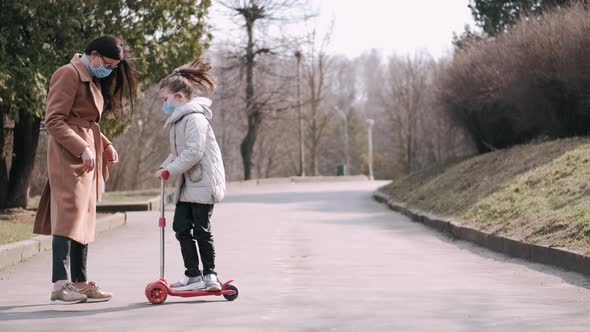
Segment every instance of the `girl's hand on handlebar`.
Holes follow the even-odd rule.
[[[157,179],[162,180],[163,178],[162,179],[162,174],[168,170],[165,169],[159,169],[156,173],[155,171],[154,177]]]

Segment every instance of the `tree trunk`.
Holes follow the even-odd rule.
[[[4,129],[4,115],[0,115],[0,209],[6,208],[6,203],[8,195],[8,184],[7,161],[5,155],[5,137],[7,130]]]
[[[254,148],[256,141],[261,118],[260,114],[260,110],[256,109],[256,106],[254,102],[254,59],[255,55],[254,50],[253,28],[254,24],[254,20],[246,18],[247,36],[248,34],[248,42],[246,50],[246,111],[248,119],[248,128],[247,133],[242,142],[240,148],[243,162],[244,172],[244,180],[248,180],[252,179],[252,160]]]
[[[144,161],[144,149],[140,148],[136,156],[135,162],[132,182],[130,190],[135,190],[139,189],[139,181],[140,179],[142,162]],[[149,117],[145,122],[139,125],[140,129],[138,134],[136,137],[136,146],[140,147],[142,146],[142,142],[145,138],[145,129],[148,123]]]
[[[308,129],[308,135],[311,139],[310,164],[312,176],[320,176],[320,159],[322,139],[324,138],[325,121],[321,108],[323,99],[325,74],[325,54],[321,52],[317,54],[317,61],[316,58],[315,48],[309,61],[308,74],[308,83],[310,94],[309,98],[310,106],[310,113],[311,122]]]
[[[244,171],[244,179],[248,180],[252,179],[252,169],[253,165],[252,161],[254,149],[258,133],[258,129],[260,125],[260,114],[257,112],[248,115],[248,128],[247,133],[241,144],[240,149],[242,155]]]
[[[314,146],[312,150],[313,151],[312,166],[313,174],[314,176],[318,176],[320,175],[319,168],[319,162],[318,145],[316,144],[314,144]]]
[[[19,121],[15,124],[14,133],[14,154],[9,175],[8,199],[6,208],[27,208],[30,179],[34,166],[35,155],[37,149],[40,130],[41,119],[28,114],[25,110],[21,110],[19,114]]]
[[[412,161],[413,163],[412,156],[412,151],[414,148],[413,144],[414,136],[412,125],[412,121],[410,120],[408,124],[408,136],[407,141],[408,145],[406,145],[406,158],[407,162],[406,167],[406,173],[408,174],[412,174]],[[408,114],[410,118],[413,115],[409,114]],[[413,110],[409,110],[410,113]]]

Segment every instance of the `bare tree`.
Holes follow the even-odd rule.
[[[137,111],[135,112],[133,122],[127,130],[113,141],[121,156],[119,164],[111,168],[111,178],[107,183],[107,190],[111,191],[118,190],[131,190],[157,187],[157,183],[152,179],[152,175],[170,151],[169,144],[169,133],[167,129],[163,128],[166,118],[165,114],[161,111],[161,102],[157,94],[158,86],[154,85],[146,90],[139,102]]]
[[[387,179],[393,178],[397,175],[404,172],[405,168],[402,161],[400,163],[399,148],[395,147],[399,143],[397,127],[390,120],[389,114],[391,107],[383,101],[384,89],[384,82],[386,82],[387,66],[384,62],[382,54],[376,50],[370,50],[359,57],[355,60],[358,71],[358,80],[359,106],[366,117],[375,120],[375,124],[373,129],[374,157],[374,169],[376,178]]]
[[[296,88],[295,83],[295,59],[292,55],[288,56],[277,55],[259,57],[256,62],[256,73],[253,84],[256,92],[255,99],[261,106],[261,113],[264,117],[257,132],[257,138],[253,149],[251,177],[287,176],[296,175],[296,171],[289,173],[290,167],[285,159],[290,158],[291,148],[288,144],[293,138],[289,136],[292,131],[293,123],[288,123],[295,114],[296,96],[293,92]],[[240,148],[240,138],[244,136],[248,129],[247,121],[238,110],[243,109],[245,99],[244,94],[244,66],[240,56],[236,56],[235,45],[229,44],[217,48],[214,52],[209,52],[215,67],[215,73],[218,83],[218,88],[214,97],[214,114],[212,123],[219,141],[225,164],[227,178],[231,180],[243,180],[243,164],[239,162],[241,153]]]
[[[256,58],[263,54],[273,53],[272,48],[262,46],[259,39],[255,37],[255,28],[260,22],[271,21],[287,21],[288,17],[289,11],[300,3],[298,0],[229,0],[219,2],[243,20],[247,41],[245,48],[244,64],[246,73],[245,78],[246,83],[245,88],[245,109],[247,117],[247,129],[246,134],[240,146],[243,164],[244,175],[244,179],[248,180],[252,178],[253,157],[254,149],[260,128],[264,117],[263,113],[270,99],[266,98],[261,98],[255,91],[255,74]]]
[[[318,34],[316,29],[313,29],[308,38],[307,44],[308,48],[304,62],[304,73],[307,83],[309,112],[306,117],[307,145],[309,151],[312,175],[320,175],[320,162],[321,146],[327,134],[327,130],[333,116],[333,107],[324,107],[328,105],[323,105],[327,92],[327,77],[331,64],[331,58],[326,54],[326,49],[330,42],[331,32],[326,33],[321,40],[318,40]]]
[[[333,69],[329,75],[330,85],[329,91],[331,95],[328,102],[333,105],[336,112],[341,123],[340,128],[340,135],[342,139],[340,144],[343,157],[343,162],[346,167],[348,173],[352,173],[352,159],[356,156],[357,158],[367,151],[364,148],[360,150],[355,150],[356,146],[355,141],[357,138],[357,126],[358,122],[357,115],[364,116],[364,114],[359,114],[360,109],[358,106],[360,100],[358,72],[358,68],[354,62],[344,57],[334,57],[333,62]]]
[[[278,177],[288,177],[297,174],[298,168],[297,158],[298,154],[297,145],[297,137],[296,126],[292,125],[296,122],[296,116],[286,113],[268,113],[269,121],[265,121],[262,128],[260,138],[257,144],[255,157],[256,161],[256,171],[258,176],[263,178]]]
[[[217,80],[217,89],[213,99],[213,118],[211,121],[213,127],[221,150],[227,179],[231,181],[239,180],[243,179],[243,170],[241,161],[239,148],[241,139],[245,130],[245,120],[238,111],[243,107],[243,80],[241,80],[241,70],[242,64],[239,58],[235,56],[235,52],[227,47],[220,47],[214,52],[210,52],[211,61],[214,65],[214,74]]]
[[[423,54],[419,53],[412,58],[410,57],[402,59],[393,55],[389,60],[387,76],[382,97],[382,101],[389,111],[388,114],[390,120],[397,129],[397,136],[399,144],[403,152],[406,173],[410,173],[415,169],[416,149],[418,137],[417,132],[418,123],[420,116],[427,104],[426,92],[432,81],[432,69],[433,60]]]

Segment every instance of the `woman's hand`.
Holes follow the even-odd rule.
[[[91,151],[89,147],[86,147],[81,156],[82,159],[84,164],[83,172],[90,172],[94,169],[96,161],[95,160],[95,156],[93,152]]]
[[[104,150],[104,154],[106,158],[108,165],[117,164],[119,159],[118,154],[113,145],[109,144]]]

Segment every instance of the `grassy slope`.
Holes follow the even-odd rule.
[[[590,255],[590,138],[574,138],[520,146],[479,156],[474,158],[430,169],[393,182],[382,190],[408,206],[452,218],[458,221],[486,231],[533,243],[566,248]]]

